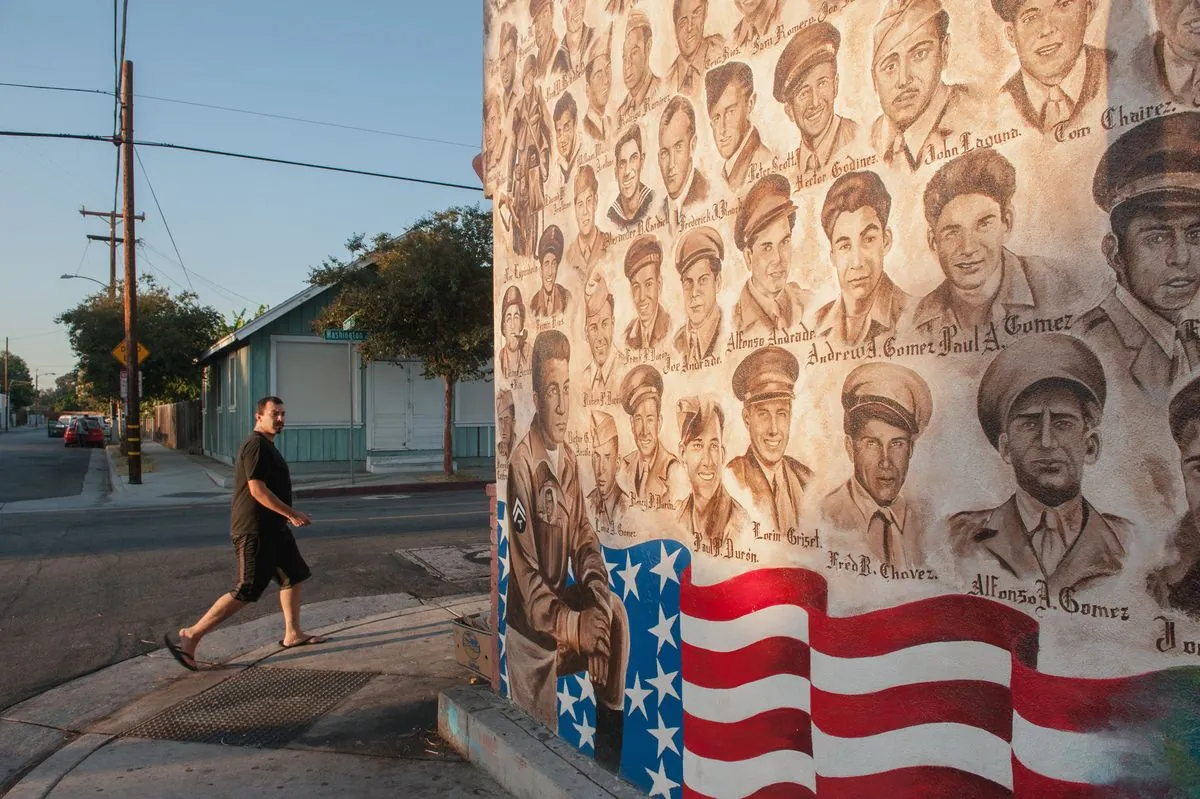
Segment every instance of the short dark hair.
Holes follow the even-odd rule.
[[[942,8],[935,17],[936,30],[939,40],[945,38],[949,32],[949,12]]]
[[[619,153],[622,146],[629,141],[633,141],[637,144],[639,153],[645,154],[640,126],[635,123],[623,133],[618,139],[614,147],[614,158],[619,157]]]
[[[680,95],[676,95],[667,104],[660,118],[660,130],[677,114],[682,113],[687,117],[692,134],[696,135],[696,130],[695,111],[690,101],[686,98]]]
[[[697,413],[689,418],[681,430],[679,442],[681,450],[688,443],[699,436],[710,418],[716,418],[720,432],[720,436],[723,444],[725,424],[725,418],[723,410],[719,404],[711,401],[702,401],[699,406]]]
[[[707,109],[711,110],[724,92],[730,83],[736,83],[742,90],[744,95],[748,96],[754,93],[753,72],[749,66],[743,62],[731,61],[716,67],[708,71],[705,77]]]
[[[594,170],[591,165],[584,165],[577,170],[574,182],[574,193],[578,195],[582,187],[590,187],[594,193],[598,191],[598,182]]]
[[[865,207],[874,209],[882,226],[886,228],[891,208],[891,198],[881,178],[873,171],[865,170],[845,174],[837,178],[827,193],[821,213],[821,223],[827,237],[832,241],[832,231],[838,216],[843,213],[851,213]]]
[[[558,121],[564,114],[569,113],[573,121],[578,120],[577,106],[576,102],[570,92],[564,92],[564,94],[559,98],[554,107],[552,117],[554,121]]]
[[[994,199],[1006,215],[1011,208],[1011,203],[1016,187],[1016,169],[1003,155],[991,148],[977,148],[950,161],[936,172],[930,180],[924,192],[924,209],[927,222],[932,228],[946,206],[959,195],[978,194]]]
[[[552,329],[540,332],[534,340],[531,359],[532,363],[531,375],[533,391],[540,391],[543,366],[546,361],[554,359],[570,361],[570,343],[566,336],[560,331]]]
[[[1195,436],[1195,424],[1200,421],[1200,379],[1194,379],[1187,384],[1169,401],[1168,417],[1171,433],[1177,445],[1181,447],[1189,440]]]
[[[272,395],[268,395],[261,398],[256,402],[255,409],[255,416],[261,415],[264,411],[267,405],[273,403],[280,406],[284,405],[283,400],[276,396]]]
[[[516,27],[510,22],[506,21],[501,25],[500,46],[501,51],[504,47],[510,40],[515,51],[519,49],[518,42],[518,33]]]
[[[678,21],[679,15],[683,0],[674,0],[672,8],[672,18],[673,22]],[[707,8],[708,0],[700,0]],[[700,32],[703,36],[703,31]]]

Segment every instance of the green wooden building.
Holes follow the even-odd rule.
[[[441,381],[423,378],[420,361],[363,362],[352,343],[326,340],[312,331],[315,318],[336,295],[336,286],[311,286],[213,344],[199,359],[204,372],[203,411],[203,447],[206,455],[230,463],[253,426],[254,405],[259,397],[276,394],[287,404],[287,425],[275,443],[295,470],[312,471],[337,468],[354,460],[359,470],[376,471],[440,467],[442,460],[442,427],[443,389]],[[494,387],[490,380],[456,385],[454,428],[454,457],[459,458],[495,457]]]

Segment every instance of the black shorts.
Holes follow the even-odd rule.
[[[231,593],[235,599],[245,602],[256,602],[273,578],[283,589],[303,582],[312,575],[300,553],[291,530],[285,527],[280,530],[261,533],[232,533],[232,540],[238,563],[238,577],[236,586]]]

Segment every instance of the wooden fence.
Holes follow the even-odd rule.
[[[155,406],[150,414],[143,422],[143,436],[172,449],[181,450],[194,454],[202,454],[202,418],[201,403],[197,400]]]

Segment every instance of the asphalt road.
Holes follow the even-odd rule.
[[[231,589],[236,573],[228,532],[228,506],[210,504],[134,510],[93,510],[0,516],[0,710],[65,681],[161,646],[161,636],[193,622],[222,593]],[[487,590],[487,581],[446,583],[394,553],[396,549],[445,544],[482,544],[488,541],[488,507],[481,490],[378,498],[347,497],[302,501],[297,506],[311,513],[315,521],[296,536],[315,576],[303,586],[303,602],[402,592],[424,597]],[[258,604],[246,607],[230,624],[279,611],[276,588],[272,587]],[[60,460],[60,469],[73,469],[75,464]]]
[[[64,447],[62,438],[48,438],[45,427],[16,429],[0,433],[0,503],[37,499],[74,496],[81,492],[91,453],[87,448]]]

